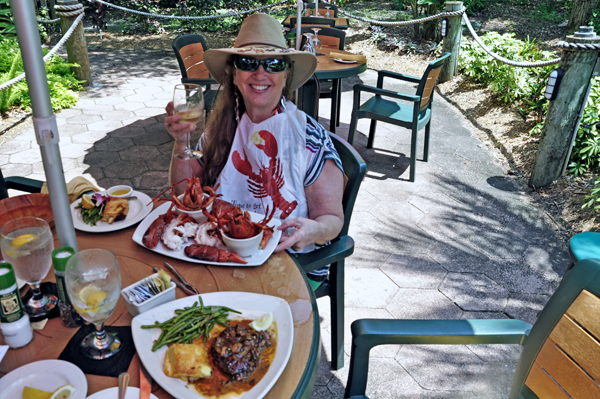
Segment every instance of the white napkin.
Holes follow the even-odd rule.
[[[0,363],[1,361],[7,352],[9,347],[8,345],[0,345]]]

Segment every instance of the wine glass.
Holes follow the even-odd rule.
[[[309,33],[304,33],[303,35],[306,39],[304,44],[302,48],[302,51],[317,55],[313,44],[313,34]]]
[[[4,224],[0,232],[1,241],[0,243],[1,251],[5,261],[12,264],[17,277],[30,285],[32,290],[32,296],[25,305],[25,310],[32,318],[42,318],[48,315],[56,307],[58,300],[55,295],[41,293],[40,283],[46,276],[52,265],[51,253],[54,248],[54,242],[50,228],[47,222],[42,219],[31,217],[24,217],[12,220]]]
[[[119,267],[115,255],[109,251],[102,249],[89,249],[77,253],[68,259],[65,271],[65,276],[67,292],[76,310],[85,320],[94,324],[96,330],[85,337],[79,346],[86,357],[98,360],[107,358],[117,353],[122,347],[120,339],[115,333],[107,334],[104,328],[104,321],[109,318],[117,304],[121,287],[121,279]]]
[[[317,53],[322,49],[322,44],[318,36],[318,32],[322,29],[320,28],[314,27],[310,29],[314,32],[314,36],[312,40],[313,42],[313,46],[315,50],[316,54]]]
[[[329,10],[330,10],[330,6],[328,5],[325,6],[325,7],[327,10],[325,14],[324,15],[325,18],[332,18],[331,14]]]
[[[196,124],[202,120],[204,116],[204,102],[202,86],[195,84],[186,83],[176,85],[174,89],[173,101],[174,109],[174,113],[182,116],[181,123],[189,122],[191,125]],[[178,159],[189,160],[198,159],[203,155],[200,151],[190,149],[190,140],[191,132],[186,133],[186,147],[184,151],[175,155]]]
[[[304,6],[304,16],[306,17],[310,16],[310,8],[309,10],[308,5],[305,1]]]

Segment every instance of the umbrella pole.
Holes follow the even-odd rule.
[[[301,26],[301,22],[303,9],[303,4],[304,6],[303,0],[297,0],[297,14],[296,35],[296,50],[300,50],[301,43],[302,41]]]
[[[66,245],[71,246],[77,251],[77,243],[63,171],[59,148],[59,136],[55,115],[53,114],[38,28],[32,1],[11,0],[11,9],[15,24],[33,110],[33,122],[37,141],[40,147],[44,169],[48,186],[58,239],[61,246]]]

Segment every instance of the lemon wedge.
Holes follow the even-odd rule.
[[[76,390],[74,386],[73,386],[69,384],[62,386],[55,390],[50,398],[51,399],[69,399]]]
[[[28,243],[36,239],[36,235],[32,234],[23,234],[16,237],[12,242],[11,240],[10,247],[13,248],[19,248]]]
[[[23,399],[50,399],[53,394],[53,393],[26,386],[25,385],[22,395]]]
[[[83,208],[87,209],[91,209],[95,206],[93,202],[92,201],[92,196],[89,194],[84,194],[82,197],[82,201],[81,201]]]
[[[271,325],[273,321],[273,317],[272,313],[266,313],[250,323],[250,326],[257,331],[262,331],[268,329]]]
[[[107,293],[103,291],[99,288],[94,285],[88,285],[83,287],[79,293],[79,299],[85,303],[86,307],[89,312],[95,312],[106,297]]]

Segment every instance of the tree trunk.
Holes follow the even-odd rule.
[[[424,25],[423,38],[430,40],[437,40],[437,28],[441,20],[438,19],[425,22]],[[434,4],[428,4],[426,15],[433,15],[437,13],[437,6]]]
[[[574,0],[571,15],[569,19],[568,24],[566,29],[567,35],[571,35],[578,30],[579,26],[589,26],[591,19],[592,15],[598,4],[598,0]]]

